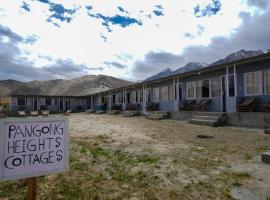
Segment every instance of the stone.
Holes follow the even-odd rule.
[[[261,158],[263,163],[270,164],[270,152],[266,152],[262,154],[261,153]]]
[[[270,135],[270,129],[266,129],[265,128],[264,133]]]

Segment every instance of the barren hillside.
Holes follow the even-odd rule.
[[[75,95],[87,95],[93,93],[103,91],[112,88],[120,87],[126,85],[133,83],[128,81],[127,81],[108,76],[100,75],[97,76],[93,75],[89,75],[78,78],[67,80],[60,79],[45,81],[40,81],[22,82],[14,80],[6,80],[0,81],[0,96],[7,96],[11,94],[34,95]]]

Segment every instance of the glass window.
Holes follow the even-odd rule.
[[[17,105],[25,105],[26,104],[25,99],[24,97],[18,97],[17,100]]]
[[[210,92],[209,87],[209,80],[200,80],[202,81],[197,81],[196,86],[197,87],[196,90],[196,94],[197,98],[205,98],[209,97]]]
[[[158,102],[159,100],[159,87],[155,87],[157,88],[153,88],[153,102]]]
[[[45,105],[51,105],[51,98],[45,98]]]
[[[169,92],[168,90],[169,94],[169,100],[174,100],[174,86],[173,85],[169,85],[168,88]]]
[[[187,92],[187,98],[190,99],[194,99],[195,97],[195,90],[196,82],[187,82],[186,89],[187,87],[186,91],[187,89],[186,94]]]
[[[264,87],[264,94],[266,95],[270,95],[270,70],[265,70],[263,73]]]
[[[216,78],[212,78],[211,81],[211,96],[214,97],[220,97],[221,95],[221,78],[219,77],[214,77]]]
[[[183,98],[182,84],[179,84],[179,100],[182,100]]]
[[[151,99],[152,95],[152,89],[148,89],[147,92],[147,102],[151,102],[152,98]]]
[[[160,88],[160,100],[163,101],[167,101],[168,99],[168,86],[163,86],[161,87]]]
[[[235,86],[234,79],[234,75],[229,75],[229,96],[231,97],[235,96]]]
[[[252,72],[250,73],[246,73],[245,76],[245,91],[247,95],[255,95],[259,94],[259,76],[258,72]]]
[[[139,90],[138,94],[138,98],[140,102],[143,102],[143,90]]]

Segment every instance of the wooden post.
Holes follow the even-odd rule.
[[[27,193],[27,200],[36,200],[36,177],[34,177],[26,179],[27,183],[27,188],[28,186]]]

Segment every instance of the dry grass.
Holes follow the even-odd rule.
[[[230,191],[232,187],[240,187],[257,178],[248,172],[235,172],[231,170],[231,166],[240,162],[245,163],[263,151],[269,150],[270,138],[257,130],[249,130],[229,128],[215,128],[195,126],[180,122],[168,120],[162,121],[152,121],[139,117],[131,119],[105,115],[101,116],[91,115],[72,115],[70,119],[72,137],[71,141],[70,170],[65,173],[38,178],[38,191],[39,199],[163,199],[232,199]],[[23,199],[26,190],[25,186],[16,181],[0,182],[0,199]],[[200,139],[196,137],[199,133],[214,136],[210,139]]]

